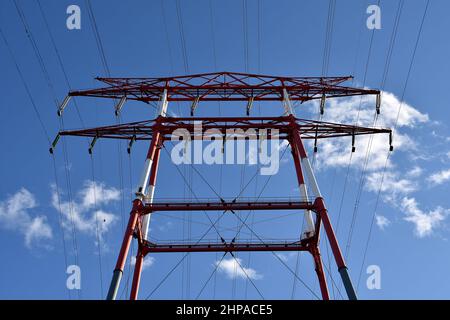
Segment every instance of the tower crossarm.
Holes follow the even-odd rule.
[[[292,130],[298,130],[303,139],[319,139],[350,136],[354,136],[374,134],[391,134],[392,129],[382,128],[366,127],[320,121],[307,120],[303,119],[295,119],[293,128],[291,116],[270,118],[260,117],[235,118],[231,117],[213,118],[196,117],[186,118],[159,118],[152,120],[77,130],[66,130],[58,132],[62,136],[80,136],[96,138],[135,140],[151,140],[153,131],[156,129],[162,134],[165,140],[169,140],[176,129],[184,129],[190,134],[192,138],[199,135],[207,135],[210,129],[218,130],[224,135],[228,134],[227,139],[231,139],[229,133],[234,130],[233,138],[238,139],[242,137],[249,139],[256,138],[260,130],[272,130],[277,129],[280,139],[286,138]],[[248,129],[254,129],[256,134],[252,135],[248,133]]]
[[[303,102],[317,99],[363,95],[378,95],[380,91],[342,86],[341,83],[353,78],[349,76],[341,77],[281,77],[229,72],[217,72],[219,73],[198,74],[194,75],[158,78],[96,78],[107,86],[94,89],[70,91],[69,96],[86,96],[118,99],[125,97],[129,100],[136,100],[146,102],[154,102],[159,101],[164,91],[167,90],[167,101],[247,101],[251,99],[255,101],[282,101],[284,89],[289,93],[290,100]]]

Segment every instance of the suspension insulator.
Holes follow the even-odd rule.
[[[248,101],[246,109],[246,115],[248,116],[250,115],[250,111],[253,105],[254,97],[250,97],[250,99]]]
[[[222,144],[222,154],[226,153],[225,152],[225,143],[227,143],[227,135],[225,134],[223,135]]]
[[[376,112],[378,116],[380,114],[381,102],[381,95],[379,92],[376,96]]]
[[[355,135],[353,132],[352,137],[352,152],[355,152],[356,148],[355,147]]]
[[[89,154],[92,154],[93,149],[98,138],[98,136],[95,136],[91,143],[89,148],[88,150]]]
[[[60,138],[60,135],[59,132],[53,141],[51,147],[50,146],[49,151],[52,155],[53,153],[55,148]]]
[[[131,149],[136,139],[136,137],[134,134],[130,141],[128,146],[127,149],[128,154],[132,153],[131,152]]]
[[[69,95],[67,96],[66,96],[62,103],[59,107],[57,113],[58,116],[61,116],[64,110],[67,106],[71,98],[71,96]]]
[[[126,100],[126,96],[123,96],[118,103],[115,108],[115,115],[118,116],[119,116],[122,108]]]
[[[389,134],[389,151],[392,152],[394,148],[393,147],[393,139],[392,130]]]
[[[200,97],[196,97],[193,102],[191,106],[191,111],[190,115],[193,116],[194,114],[195,109],[197,108]]]
[[[324,113],[325,104],[326,100],[326,96],[324,93],[321,98],[320,107],[320,114],[323,115]]]

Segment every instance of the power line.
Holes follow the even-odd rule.
[[[426,4],[417,35],[412,55],[408,69],[407,75],[401,96],[400,103],[395,122],[393,132],[394,132],[397,127],[400,114],[401,110],[403,106],[406,92],[410,78],[412,69],[414,65],[416,55],[418,47],[420,43],[421,36],[428,11],[429,10],[430,0],[427,0]],[[384,179],[389,159],[391,152],[389,152],[386,158],[385,164],[382,173],[380,184],[377,195],[374,211],[372,217],[367,240],[365,245],[362,263],[359,274],[357,288],[359,287],[360,279],[361,281],[362,270],[364,266],[369,244],[370,242],[373,226],[377,211],[381,192],[383,187]]]

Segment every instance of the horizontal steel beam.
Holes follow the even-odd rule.
[[[147,242],[144,245],[144,253],[169,253],[192,252],[234,252],[243,251],[250,252],[248,251],[259,252],[286,251],[309,251],[309,247],[307,245],[297,242],[259,243],[241,243],[227,244],[223,243],[201,244],[158,244]]]
[[[170,202],[162,203],[160,202],[144,205],[144,214],[160,211],[228,211],[251,210],[314,210],[314,206],[311,202],[301,201],[258,201],[256,202],[200,202],[196,203],[190,202]]]

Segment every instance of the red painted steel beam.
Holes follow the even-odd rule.
[[[213,129],[226,133],[226,130],[241,129],[245,131],[249,129],[261,130],[262,129],[279,129],[280,139],[286,138],[292,130],[298,130],[302,139],[319,139],[348,136],[354,136],[385,133],[391,134],[392,130],[384,128],[372,128],[326,122],[301,119],[290,117],[278,117],[272,118],[260,117],[249,118],[241,117],[217,118],[191,117],[193,118],[166,118],[129,123],[118,125],[107,126],[78,130],[67,130],[59,132],[60,135],[69,136],[81,136],[103,138],[135,140],[151,140],[155,130],[159,131],[165,140],[170,139],[173,132],[177,129],[186,129],[193,136],[203,133],[208,130]],[[198,133],[195,129],[193,121],[202,121],[202,131]],[[292,121],[296,123],[292,127]],[[248,138],[257,138],[249,136]]]
[[[246,101],[251,97],[256,101],[280,101],[284,99],[283,90],[288,90],[291,101],[307,101],[317,99],[321,99],[323,94],[328,98],[371,94],[375,95],[381,93],[377,90],[371,90],[341,86],[341,83],[351,79],[351,77],[284,77],[228,72],[218,72],[174,77],[156,78],[96,78],[100,81],[108,85],[107,87],[85,90],[70,91],[69,96],[87,96],[118,99],[125,96],[130,100],[135,100],[147,102],[159,100],[163,91],[167,89],[168,101],[193,101],[198,98],[202,101]]]
[[[228,211],[251,210],[314,210],[314,206],[311,202],[303,201],[272,201],[268,202],[262,201],[256,202],[200,202],[196,203],[190,202],[164,202],[166,203],[158,202],[151,204],[146,204],[143,209],[143,214],[160,211]]]
[[[294,243],[243,243],[225,244],[221,243],[207,244],[198,244],[194,243],[190,244],[157,244],[148,242],[144,244],[143,250],[144,254],[153,253],[168,253],[191,252],[231,252],[244,251],[261,252],[284,251],[309,251],[309,246],[299,243],[300,242]]]

